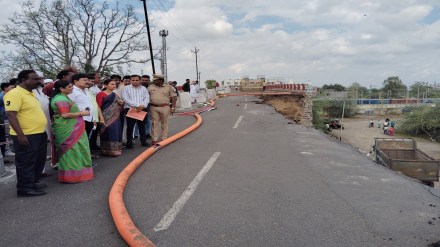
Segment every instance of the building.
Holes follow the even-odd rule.
[[[250,79],[249,76],[246,75],[241,78],[240,85],[240,91],[244,92],[255,91],[263,91],[263,87],[265,84],[265,76],[263,75],[257,75],[257,79]]]

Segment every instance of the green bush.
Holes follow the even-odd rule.
[[[206,88],[209,89],[215,89],[216,87],[216,80],[211,79],[206,81],[205,82]]]
[[[440,106],[433,107],[423,106],[415,108],[411,113],[404,116],[404,120],[403,121],[400,130],[405,133],[413,135],[417,135],[427,137],[432,140],[440,141]]]

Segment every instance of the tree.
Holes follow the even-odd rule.
[[[439,90],[433,87],[435,86],[429,84],[428,82],[427,82],[420,81],[416,82],[410,86],[409,93],[410,97],[419,98],[439,98],[440,96],[440,90]]]
[[[94,71],[101,72],[114,66],[129,65],[129,63],[143,63],[149,60],[132,58],[132,53],[145,51],[148,47],[146,40],[146,24],[137,20],[135,9],[130,5],[121,8],[117,2],[112,9],[107,2],[98,4],[91,0],[66,0],[42,1],[37,8],[33,0],[29,0],[22,3],[21,10],[17,12],[9,19],[11,23],[0,26],[0,43],[16,45],[17,51],[6,54],[3,59],[15,62],[4,62],[3,68],[19,70],[25,68],[33,68],[53,77],[64,66],[77,66],[80,70],[88,73]]]
[[[371,92],[370,98],[373,99],[379,99],[381,95],[380,92],[381,92],[380,89],[374,88],[373,89],[372,87]]]
[[[205,83],[207,89],[215,89],[216,87],[216,82],[217,84],[216,80],[212,79],[208,80],[206,80]]]
[[[341,91],[345,91],[345,87],[339,84],[329,84],[331,85],[324,84],[322,88],[322,89],[329,90]]]
[[[384,80],[383,85],[382,92],[389,97],[386,98],[402,98],[406,97],[407,87],[397,76],[393,76],[395,77],[389,77],[388,79]]]
[[[440,141],[440,124],[439,126],[440,118],[440,107],[429,107],[423,106],[425,107],[419,107],[415,109],[410,113],[404,117],[404,120],[402,124],[402,131],[408,133],[408,134],[425,136],[432,140]]]
[[[359,83],[355,82],[354,82],[346,89],[348,93],[347,92],[347,97],[350,98],[356,99],[359,98],[369,98],[370,96],[370,90],[369,90],[365,87],[361,86]]]

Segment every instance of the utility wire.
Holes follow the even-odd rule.
[[[188,36],[186,34],[180,27],[169,12],[168,13],[167,8],[165,8],[161,1],[157,0],[153,0],[156,1],[161,5],[163,9],[170,18],[175,25],[182,34],[194,45],[196,45],[194,41]]]
[[[177,36],[172,35],[168,36],[175,40],[179,43],[184,47],[188,45],[186,44],[181,40],[176,37]],[[166,29],[166,28],[159,20],[155,20],[162,28],[160,29]]]
[[[164,16],[172,24],[176,27],[177,34],[178,34],[187,42],[191,43],[192,46],[196,46],[194,41],[184,32],[176,22],[172,16],[166,9],[164,5],[159,1],[157,0],[153,0],[153,2],[159,10]]]

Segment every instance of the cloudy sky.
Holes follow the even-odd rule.
[[[315,85],[338,83],[348,85],[355,81],[365,85],[379,86],[388,76],[398,76],[408,85],[416,81],[440,82],[440,0],[312,0],[308,1],[292,0],[178,0],[174,1],[148,0],[148,7],[157,28],[169,30],[168,44],[169,70],[170,78],[195,77],[194,54],[190,51],[195,44],[200,49],[199,56],[201,76],[202,80],[212,78],[220,80],[248,75],[253,78],[261,74],[267,78],[278,77],[297,82],[310,82]],[[160,41],[159,35],[153,35],[153,39]]]
[[[195,78],[195,55],[190,51],[199,48],[199,69],[202,81],[209,79],[223,80],[239,78],[245,75],[255,78],[259,75],[264,75],[268,78],[283,78],[287,81],[302,82],[309,82],[316,86],[333,83],[349,85],[353,82],[358,82],[365,86],[378,87],[388,76],[399,76],[405,84],[409,85],[417,81],[440,82],[440,1],[434,0],[270,0],[147,0],[148,11],[154,30],[152,37],[154,47],[161,47],[161,38],[158,33],[162,28],[168,30],[167,44],[168,68],[169,79],[183,82],[185,78]],[[6,19],[16,6],[14,2],[1,0],[0,23]],[[138,8],[140,20],[144,20],[142,2],[138,0],[120,0],[119,3],[130,4]],[[146,64],[143,68],[135,66],[134,70],[143,69],[145,73],[151,74],[150,64]],[[160,62],[155,61],[156,70],[160,72]]]

